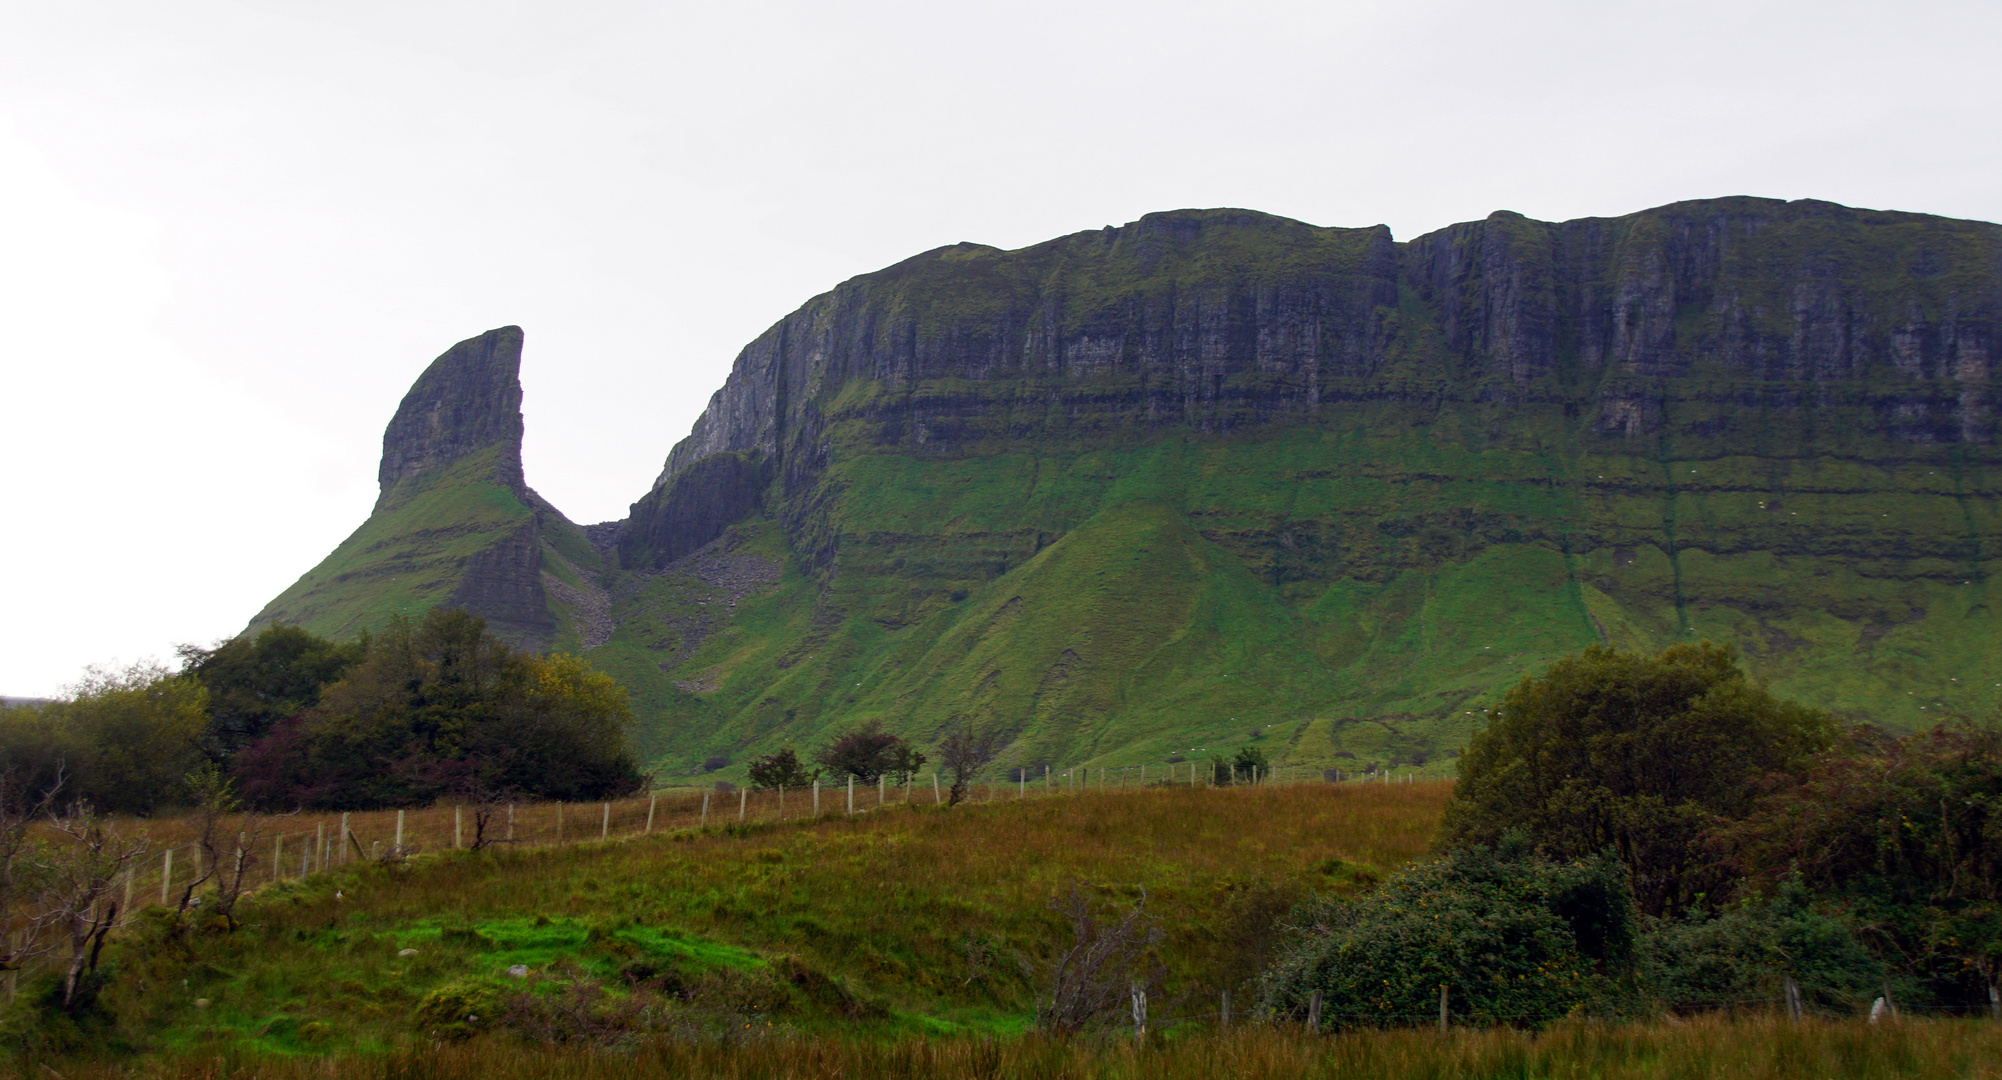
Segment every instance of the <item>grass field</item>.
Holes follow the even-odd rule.
[[[18,1076],[478,1078],[711,1077],[1633,1077],[2002,1077],[2002,1025],[1982,1020],[1787,1023],[1759,1013],[1617,1025],[1575,1020],[1545,1031],[1396,1029],[1323,1036],[1244,1019],[1275,918],[1311,890],[1350,892],[1428,850],[1449,785],[1420,783],[1095,791],[940,808],[899,802],[866,812],[671,831],[603,843],[426,854],[404,864],[357,863],[260,889],[233,934],[164,935],[159,914],[143,915],[113,947],[100,1011],[72,1022],[32,1007],[36,985],[8,1013]],[[1161,930],[1167,992],[1154,1004],[1148,1036],[1052,1041],[1031,1028],[1045,962],[1070,941],[1051,903],[1075,883],[1108,912],[1145,900]],[[613,1036],[454,1020],[449,1007],[506,989],[615,1012],[634,965],[674,973],[680,996]],[[1233,990],[1238,1025],[1222,1030],[1215,1012],[1219,992]]]
[[[1878,1027],[1859,1022],[1791,1024],[1768,1017],[1616,1026],[1569,1023],[1539,1034],[1508,1030],[1436,1032],[1421,1030],[1363,1031],[1317,1038],[1298,1030],[1257,1026],[1149,1040],[1145,1045],[1079,1040],[908,1037],[884,1040],[792,1035],[707,1045],[661,1041],[624,1049],[529,1049],[495,1040],[404,1049],[386,1055],[329,1059],[237,1053],[201,1053],[130,1064],[67,1061],[61,1073],[24,1059],[13,1062],[13,1076],[75,1080],[121,1077],[291,1080],[334,1076],[391,1080],[611,1080],[650,1076],[728,1080],[955,1080],[959,1078],[1103,1078],[1107,1080],[1279,1080],[1291,1078],[1594,1080],[1870,1080],[1902,1078],[1977,1080],[2002,1076],[2002,1024],[1959,1021],[1910,1021]]]
[[[428,1038],[419,1007],[439,989],[512,987],[505,969],[525,963],[543,993],[602,983],[617,993],[622,973],[644,960],[686,985],[690,1022],[725,1031],[747,1022],[776,1031],[861,1035],[1019,1033],[1030,1024],[1043,963],[1069,940],[1050,902],[1076,884],[1108,910],[1132,905],[1142,894],[1165,936],[1160,950],[1180,1012],[1212,1011],[1219,990],[1239,988],[1264,965],[1270,920],[1313,889],[1350,890],[1427,850],[1448,784],[1116,789],[941,809],[914,802],[846,815],[557,847],[438,853],[401,866],[359,862],[260,889],[236,933],[165,942],[144,913],[108,953],[114,974],[101,999],[113,1019],[85,1022],[70,1038],[137,1051],[235,1048],[284,1053],[378,1051]]]

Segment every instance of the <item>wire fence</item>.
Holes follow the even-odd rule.
[[[872,782],[817,782],[805,788],[735,788],[724,783],[709,791],[661,791],[633,798],[585,803],[554,802],[432,806],[424,808],[346,813],[303,811],[277,817],[245,815],[221,820],[213,833],[233,842],[210,841],[231,862],[231,873],[241,866],[247,888],[299,878],[358,861],[401,861],[425,853],[498,845],[517,847],[596,842],[713,826],[758,825],[830,815],[857,814],[900,803],[942,803],[949,799],[950,779],[933,772],[897,779],[885,775]],[[1416,783],[1428,779],[1413,773],[1349,773],[1304,766],[1268,766],[1220,777],[1209,763],[1007,770],[1008,779],[970,784],[967,801],[982,803],[1093,792],[1137,791],[1150,788],[1343,783]],[[183,890],[217,868],[204,866],[196,819],[185,817],[122,823],[145,830],[150,850],[128,870],[122,885],[121,923],[149,903],[173,904]]]
[[[932,772],[901,777],[881,776],[872,781],[817,782],[802,788],[740,788],[721,782],[710,790],[663,790],[632,798],[591,802],[530,802],[438,805],[394,810],[235,815],[216,820],[205,849],[199,817],[114,820],[115,831],[144,837],[147,846],[103,897],[103,905],[115,903],[114,928],[126,927],[147,905],[199,904],[201,896],[240,874],[243,893],[361,862],[401,862],[424,854],[493,846],[534,847],[603,842],[712,827],[761,826],[788,821],[861,814],[901,804],[942,804],[950,799],[950,779]],[[1417,774],[1353,773],[1282,764],[1221,773],[1208,761],[1158,765],[1010,768],[1003,779],[970,783],[966,801],[988,803],[1102,792],[1113,793],[1183,787],[1420,782]],[[22,971],[5,972],[5,996],[11,1000]],[[63,843],[63,836],[45,829],[43,838]],[[205,860],[227,860],[227,868],[204,864]]]

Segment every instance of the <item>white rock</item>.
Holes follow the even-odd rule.
[[[530,969],[524,964],[517,964],[509,967],[506,972],[511,976],[518,978],[527,978]]]

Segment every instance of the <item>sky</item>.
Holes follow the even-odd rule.
[[[1388,224],[1400,240],[1503,208],[1550,220],[1624,213],[1683,199],[1750,193],[2002,221],[2002,83],[1992,77],[2002,3],[1977,3],[1263,2],[678,2],[0,0],[0,506],[6,507],[0,695],[53,695],[93,664],[121,665],[227,637],[366,519],[383,428],[416,375],[452,343],[500,325],[522,325],[528,482],[580,524],[623,517],[724,378],[738,349],[787,313],[845,279],[960,240],[1012,248],[1177,207],[1241,206],[1340,227]]]

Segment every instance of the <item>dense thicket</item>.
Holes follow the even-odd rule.
[[[1655,915],[1683,911],[1728,887],[1728,875],[1702,844],[1709,829],[1750,812],[1756,778],[1799,767],[1834,740],[1834,724],[1825,714],[1773,696],[1750,683],[1735,664],[1734,650],[1706,643],[1672,647],[1652,658],[1596,646],[1555,662],[1542,676],[1523,679],[1489,715],[1460,761],[1458,785],[1443,827],[1445,844],[1495,843],[1506,830],[1521,829],[1537,849],[1558,860],[1611,851],[1625,864],[1641,909]]]
[[[1767,777],[1754,810],[1741,821],[1718,827],[1712,844],[1753,895],[1771,895],[1796,882],[1835,908],[1908,982],[1907,994],[1977,1010],[1989,1004],[1990,989],[2002,981],[2002,725],[1992,722],[1938,728],[1893,740],[1866,731],[1795,772]]]
[[[1593,647],[1516,686],[1471,743],[1445,814],[1439,860],[1360,900],[1327,903],[1302,917],[1317,929],[1297,942],[1268,990],[1279,1006],[1315,986],[1352,996],[1339,980],[1316,983],[1310,959],[1340,954],[1331,971],[1407,967],[1480,983],[1482,942],[1499,927],[1532,925],[1485,878],[1484,846],[1512,836],[1558,868],[1614,859],[1644,914],[1635,946],[1640,989],[1659,1006],[1694,1009],[1776,1002],[1790,980],[1807,1008],[1838,1012],[1867,1008],[1879,995],[1904,1006],[1986,1011],[2002,1000],[2002,725],[1963,724],[1896,739],[1868,727],[1839,732],[1827,716],[1762,692],[1737,671],[1732,650],[1704,643],[1646,656]],[[1384,974],[1381,994],[1398,984]]]
[[[62,805],[86,803],[102,812],[140,814],[184,800],[183,778],[206,759],[203,750],[209,719],[207,690],[199,683],[152,664],[139,664],[123,670],[92,669],[55,702],[0,711],[0,768],[7,771],[10,786],[38,794],[56,790]]]
[[[216,759],[224,759],[264,737],[276,723],[318,705],[322,689],[335,682],[368,653],[368,636],[340,644],[313,635],[294,625],[273,624],[253,637],[246,634],[208,649],[182,645],[183,673],[194,678],[207,690],[209,700],[208,749]]]
[[[181,672],[145,664],[120,672],[93,671],[56,703],[0,711],[0,765],[23,790],[50,791],[61,777],[61,803],[87,803],[101,812],[142,814],[187,801],[186,778],[204,764],[224,765],[254,807],[354,809],[506,795],[528,798],[593,799],[627,794],[645,783],[625,745],[632,718],[623,688],[574,656],[539,657],[518,651],[486,632],[483,620],[455,609],[434,609],[419,623],[398,619],[382,632],[342,645],[279,626],[211,649],[184,649]]]
[[[425,803],[449,797],[484,797],[498,790],[565,800],[608,798],[630,793],[645,782],[625,747],[626,729],[633,721],[623,688],[573,656],[536,657],[514,649],[485,631],[484,621],[457,609],[435,609],[418,625],[401,619],[368,640],[361,660],[322,692],[319,704],[277,723],[267,736],[237,754],[230,765],[250,803],[340,809]]]
[[[1266,1007],[1278,1015],[1307,1017],[1311,992],[1322,991],[1321,1022],[1328,1027],[1389,1026],[1422,1022],[1437,1016],[1443,987],[1449,1016],[1458,1023],[1532,1025],[1548,1023],[1592,1002],[1613,1006],[1631,995],[1637,916],[1621,865],[1606,855],[1562,863],[1539,857],[1513,832],[1496,849],[1476,844],[1406,869],[1362,899],[1318,898],[1295,910],[1283,954],[1261,982]]]

